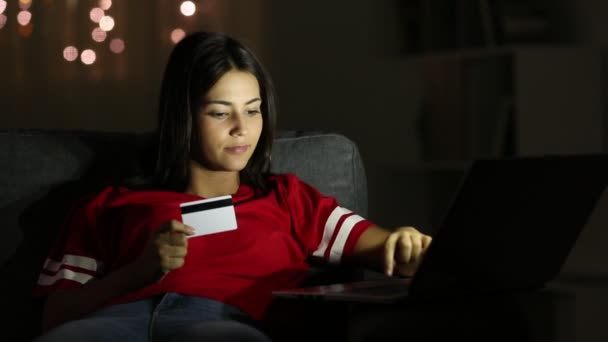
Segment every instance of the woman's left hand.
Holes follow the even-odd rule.
[[[420,233],[415,227],[400,227],[391,232],[385,241],[384,248],[385,263],[384,270],[387,275],[413,276],[417,269],[424,255],[432,240],[430,236]]]

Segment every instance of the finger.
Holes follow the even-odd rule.
[[[176,258],[166,258],[162,259],[161,264],[161,268],[163,271],[165,273],[183,266],[185,261],[184,258],[174,257]]]
[[[415,262],[419,259],[422,249],[422,245],[421,236],[419,235],[413,235],[415,236],[410,236],[411,241],[411,245],[410,262]]]
[[[181,232],[175,232],[171,231],[173,232],[166,233],[166,240],[169,245],[176,246],[187,246],[188,237],[183,233]]]
[[[159,247],[160,267],[164,274],[171,270],[180,267],[184,264],[184,258],[187,253],[187,248],[183,247],[178,247],[165,244]]]
[[[176,220],[171,220],[169,223],[170,227],[170,231],[174,233],[182,233],[187,235],[191,235],[195,232],[194,228]]]
[[[427,235],[423,235],[421,240],[422,244],[422,247],[423,251],[427,251],[426,250],[430,245],[432,241],[432,237]]]
[[[399,234],[391,233],[385,242],[384,248],[385,254],[384,256],[385,260],[385,274],[389,276],[393,274],[395,258],[395,253],[396,245]]]
[[[161,246],[165,245],[174,246],[180,246],[187,247],[187,243],[188,237],[184,233],[176,232],[164,232],[166,233],[159,234],[156,238],[155,243],[160,251]]]
[[[184,225],[186,229],[186,230],[185,234],[189,236],[195,234],[196,231],[195,228],[192,227],[188,225]]]
[[[411,235],[409,234],[401,234],[398,242],[399,244],[399,248],[398,252],[397,259],[400,263],[409,263],[412,258],[412,244]]]
[[[192,235],[195,231],[193,227],[186,225],[179,221],[175,220],[171,220],[162,224],[156,231],[157,234],[161,234],[169,232],[181,232],[187,235]]]
[[[159,247],[159,255],[163,258],[185,257],[187,253],[187,248],[183,246],[176,246],[164,244]]]

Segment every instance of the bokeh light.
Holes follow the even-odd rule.
[[[96,55],[94,51],[91,49],[87,49],[81,52],[80,58],[83,64],[88,65],[90,65],[94,63],[96,59]]]
[[[110,0],[100,0],[99,3],[99,7],[103,9],[104,10],[108,10],[112,5],[112,1]]]
[[[180,9],[181,13],[185,16],[191,16],[195,13],[196,9],[196,5],[191,1],[185,1],[181,3]]]
[[[107,32],[98,27],[95,28],[94,28],[91,34],[93,40],[97,42],[104,42],[107,37]]]
[[[0,14],[0,29],[4,27],[6,23],[8,18],[3,14]]]
[[[111,40],[110,45],[110,50],[114,53],[118,54],[123,52],[125,48],[125,44],[123,40],[119,38],[115,38]]]
[[[7,2],[4,0],[0,0],[0,14],[2,14],[5,10],[7,6]]]
[[[104,10],[98,7],[95,8],[94,8],[89,12],[89,16],[92,21],[96,23],[99,23],[100,19],[104,17],[105,13]]]
[[[19,8],[22,10],[28,10],[31,6],[31,0],[19,0]]]
[[[111,31],[115,25],[114,20],[111,16],[105,16],[101,18],[99,22],[99,26],[102,30],[107,31]]]
[[[63,55],[64,59],[70,62],[75,61],[78,57],[78,50],[76,47],[72,46],[67,46],[63,51]]]
[[[172,30],[170,37],[171,41],[175,44],[177,44],[180,40],[184,38],[186,34],[184,30],[180,28],[179,28]]]
[[[23,10],[25,11],[20,11],[17,16],[17,20],[20,25],[25,26],[29,24],[32,16],[31,12],[27,11]]]

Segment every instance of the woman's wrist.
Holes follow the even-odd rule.
[[[128,274],[132,280],[133,284],[139,284],[134,287],[138,288],[157,282],[164,277],[165,273],[161,269],[159,265],[152,265],[148,262],[146,262],[140,258],[127,265],[126,265],[124,270],[126,274]]]

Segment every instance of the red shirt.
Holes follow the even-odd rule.
[[[339,263],[343,256],[351,254],[359,237],[371,222],[339,206],[334,198],[325,196],[292,174],[271,176],[269,180],[271,190],[265,195],[255,195],[251,187],[242,184],[232,196],[237,219],[238,229],[190,238],[185,263],[182,267],[169,272],[162,280],[122,297],[112,300],[110,304],[134,301],[167,292],[206,297],[234,305],[257,319],[262,317],[271,299],[271,291],[297,286],[306,277],[309,267],[307,260],[310,256],[322,258],[331,263]],[[44,295],[57,289],[77,287],[93,279],[101,277],[133,261],[142,251],[152,232],[165,222],[172,219],[181,220],[180,203],[202,199],[195,195],[166,191],[136,191],[121,187],[109,187],[74,208],[67,218],[56,243],[50,251],[34,291],[35,295]]]

